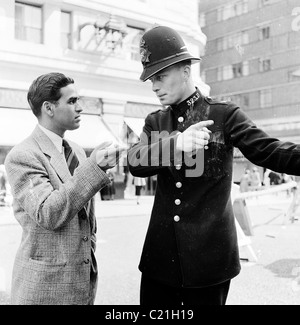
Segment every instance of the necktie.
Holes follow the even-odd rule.
[[[63,144],[64,149],[64,153],[67,164],[71,175],[73,175],[75,170],[78,166],[79,165],[79,161],[77,157],[75,152],[66,140],[63,139],[62,146]],[[88,207],[89,203],[89,201],[84,209],[83,207],[79,212],[79,215],[82,217],[86,217],[87,215],[86,208]]]
[[[63,139],[63,140],[62,144],[65,150],[64,151],[66,161],[71,174],[72,175],[74,174],[74,170],[76,169],[79,164],[79,161],[75,153],[67,141]]]

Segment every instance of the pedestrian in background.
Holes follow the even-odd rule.
[[[146,186],[146,182],[144,178],[136,177],[133,178],[133,183],[135,187],[135,194],[137,201],[136,201],[138,205],[140,204],[139,199],[140,198],[142,189]]]
[[[6,204],[5,200],[6,198],[7,184],[7,180],[5,170],[4,170],[1,168],[0,169],[0,206],[5,206]],[[0,167],[2,167],[2,165],[0,166]]]
[[[107,170],[106,172],[109,178],[110,182],[109,184],[108,184],[100,190],[100,194],[101,200],[114,200],[115,194],[115,190],[114,175],[112,171],[111,170]]]
[[[269,137],[263,130],[259,129],[239,107],[231,102],[221,102],[204,96],[194,83],[192,77],[192,63],[199,62],[200,58],[195,57],[190,54],[180,35],[174,30],[165,26],[158,26],[144,33],[141,40],[140,48],[143,71],[141,77],[142,81],[151,80],[153,90],[163,107],[147,116],[140,141],[128,151],[129,168],[133,176],[146,177],[157,175],[157,188],[153,207],[139,266],[141,273],[140,304],[150,306],[211,305],[225,305],[232,278],[237,276],[241,269],[237,236],[231,198],[234,147],[239,148],[245,157],[254,164],[278,171],[296,175],[300,175],[300,146]],[[195,156],[194,166],[189,158]]]
[[[273,172],[275,171],[270,171],[269,175],[270,181],[270,185],[278,185],[282,183],[281,173]]]
[[[245,171],[240,180],[240,192],[245,192],[249,191],[249,187],[251,184],[250,174],[250,170],[249,169],[245,169]]]
[[[94,206],[94,196],[101,188],[110,182],[105,170],[117,165],[120,148],[109,148],[110,143],[101,143],[87,159],[83,148],[64,138],[65,131],[79,129],[82,109],[79,103],[79,96],[74,84],[74,80],[60,73],[50,73],[38,77],[30,86],[27,98],[32,111],[37,118],[38,124],[30,136],[11,150],[4,161],[13,197],[13,208],[16,219],[20,223],[23,232],[20,245],[16,255],[13,271],[11,291],[11,305],[93,305],[96,293],[98,272],[95,255],[96,241],[96,222]]]
[[[250,177],[251,189],[254,190],[258,190],[262,185],[261,177],[257,167],[253,167],[251,173],[250,172]]]
[[[266,169],[263,176],[263,184],[266,188],[270,187],[270,178],[269,176],[271,171],[270,169]]]

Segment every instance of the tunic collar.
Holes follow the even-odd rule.
[[[196,87],[196,91],[190,96],[188,98],[177,105],[171,105],[171,108],[177,118],[178,117],[184,115],[187,110],[191,108],[193,108],[194,105],[200,101],[202,102],[203,98],[203,97],[199,89],[197,88]]]

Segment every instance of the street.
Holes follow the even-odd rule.
[[[250,237],[253,250],[257,258],[257,262],[242,261],[242,271],[232,282],[228,298],[227,305],[300,305],[300,223],[297,219],[293,224],[284,218],[284,214],[291,200],[284,192],[276,194],[247,200],[247,206],[252,223],[254,236]],[[103,201],[97,198],[96,204],[98,227],[98,233],[97,257],[99,268],[99,279],[96,305],[139,305],[139,291],[140,273],[137,269],[154,197],[141,196],[141,205],[137,205],[134,198],[125,200]],[[16,223],[8,208],[0,208],[0,289],[1,294],[0,304],[8,304],[7,300],[10,289],[11,274],[14,258],[21,236],[21,229]],[[241,258],[245,257],[241,246]]]

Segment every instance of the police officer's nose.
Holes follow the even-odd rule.
[[[157,83],[154,79],[152,82],[152,89],[154,93],[155,91],[155,93],[159,91],[158,81]]]

